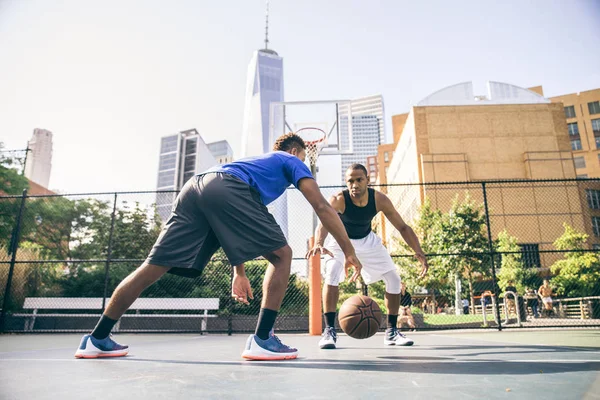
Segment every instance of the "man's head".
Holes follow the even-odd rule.
[[[404,291],[406,290],[406,286],[405,282],[401,282],[401,291],[405,292]]]
[[[514,281],[513,280],[509,280],[508,283],[508,285],[513,286],[514,285]]]
[[[543,283],[546,287],[549,283],[548,279],[544,279],[543,282]]]
[[[273,151],[282,151],[287,152],[297,157],[304,162],[306,157],[306,145],[304,141],[301,137],[296,134],[292,133],[288,133],[280,136],[276,141],[273,146]]]
[[[360,197],[367,191],[367,187],[369,183],[369,177],[366,168],[361,164],[356,163],[351,165],[346,171],[345,178],[347,187],[352,197]]]

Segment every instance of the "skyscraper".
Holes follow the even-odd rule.
[[[269,114],[271,102],[283,101],[283,59],[273,50],[268,48],[268,3],[267,8],[265,36],[265,47],[254,52],[248,68],[242,140],[242,157],[246,157],[263,154],[271,150],[269,146]]]
[[[242,157],[246,157],[258,155],[271,151],[269,144],[269,134],[270,106],[271,102],[283,101],[283,60],[276,51],[268,48],[268,2],[267,4],[264,48],[254,52],[248,68],[242,140]],[[281,197],[269,205],[269,209],[282,229],[285,236],[288,235],[287,196],[285,192]]]
[[[29,154],[26,155],[27,159],[25,169],[25,176],[32,181],[46,188],[48,188],[52,164],[52,134],[49,130],[35,128],[31,139],[28,143]]]
[[[161,138],[161,143],[157,184],[157,191],[173,191],[180,190],[183,186],[192,176],[209,168],[217,164],[217,161],[209,149],[207,145],[195,128],[170,135]],[[157,205],[157,212],[164,222],[169,215],[176,193],[157,193],[156,203]]]
[[[385,120],[384,111],[383,95],[380,94],[358,98],[351,101],[352,113],[354,116],[361,115],[373,115],[377,117],[379,124],[379,131],[380,139],[379,137],[380,144],[384,144],[388,142],[386,136],[384,118]]]
[[[349,166],[355,163],[359,163],[366,166],[367,162],[367,157],[372,156],[377,154],[377,149],[380,143],[380,121],[376,115],[352,115],[352,154],[341,154],[341,180],[340,184],[343,184],[345,180],[345,172]],[[347,129],[348,117],[341,117],[340,124],[342,129]],[[346,148],[349,146],[345,143],[349,140],[348,136],[342,136],[342,148]]]

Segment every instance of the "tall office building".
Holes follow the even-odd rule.
[[[351,100],[352,114],[353,116],[366,115],[376,116],[379,124],[379,140],[380,144],[384,144],[388,142],[386,137],[384,108],[383,97],[380,93],[377,95],[367,96]]]
[[[270,151],[269,144],[269,115],[271,102],[278,102],[283,101],[283,59],[273,50],[268,48],[268,4],[267,7],[267,23],[265,33],[265,47],[254,52],[248,68],[242,142],[242,157],[259,155]]]
[[[25,169],[25,176],[32,181],[46,188],[48,188],[52,164],[52,134],[49,130],[35,128],[31,140],[29,140],[28,145],[29,153],[26,155],[27,159]]]
[[[161,140],[157,186],[157,191],[173,191],[180,190],[189,179],[196,174],[208,169],[218,163],[205,142],[195,128],[170,135],[162,137]],[[172,204],[176,197],[176,193],[157,193],[156,203],[157,205],[157,211],[163,222],[167,219],[171,211]]]
[[[377,150],[380,143],[380,122],[377,116],[373,115],[352,115],[352,154],[341,154],[341,185],[345,180],[345,172],[349,166],[355,163],[359,163],[366,166],[368,157],[377,154]],[[342,117],[340,121],[341,130],[347,130],[348,118]],[[349,144],[349,140],[348,136],[342,136],[342,148],[348,148]]]
[[[223,164],[228,163],[233,161],[233,151],[227,140],[222,140],[215,142],[209,143],[207,146],[213,156],[216,160],[218,164]]]
[[[254,52],[248,68],[242,139],[242,157],[256,156],[271,151],[269,137],[270,103],[283,101],[283,60],[276,51],[268,48],[268,2],[267,5],[264,48]],[[285,192],[281,197],[269,205],[269,210],[273,215],[287,238],[288,232],[287,196]]]

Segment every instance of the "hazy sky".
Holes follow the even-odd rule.
[[[50,129],[54,135],[54,155],[50,187],[65,192],[129,190],[151,190],[155,188],[160,136],[195,127],[208,142],[227,138],[237,156],[240,152],[244,94],[247,67],[253,51],[264,46],[264,0],[215,1],[81,0],[0,0],[0,139],[9,148],[24,148],[35,127]],[[284,59],[285,99],[289,101],[355,97],[383,93],[387,122],[435,90],[462,81],[473,81],[480,94],[486,80],[502,81],[525,87],[543,85],[547,97],[600,87],[600,0],[421,1],[273,0],[271,4],[270,44]]]

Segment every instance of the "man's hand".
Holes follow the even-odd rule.
[[[362,265],[356,256],[356,255],[345,256],[345,266],[344,264],[345,274],[347,278],[349,273],[350,268],[354,268],[354,272],[350,279],[349,278],[349,282],[355,282],[356,280],[360,275],[362,269]]]
[[[334,257],[333,253],[321,245],[317,244],[315,244],[313,248],[308,251],[305,256],[306,259],[310,259],[309,258],[318,254],[326,254],[332,257]]]
[[[418,277],[420,279],[422,279],[427,274],[429,266],[426,258],[424,254],[422,253],[416,253],[415,256],[419,261],[422,265],[422,269]]]
[[[232,282],[232,297],[237,301],[244,304],[248,305],[249,303],[248,299],[254,299],[250,283],[248,279],[245,275],[235,273]]]

